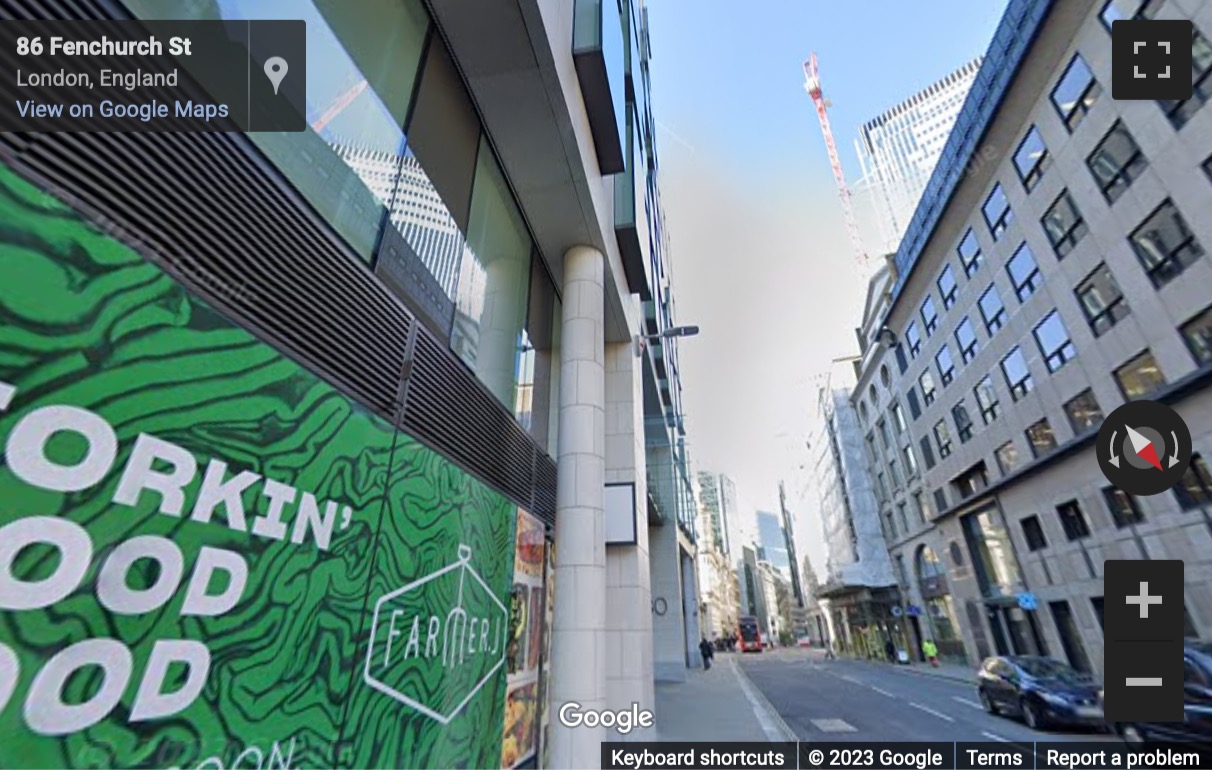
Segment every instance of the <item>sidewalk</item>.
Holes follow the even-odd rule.
[[[686,681],[679,683],[657,682],[655,692],[655,713],[656,741],[708,741],[762,742],[794,740],[781,718],[742,672],[736,662],[737,653],[717,653],[711,670],[690,669]]]
[[[897,668],[913,673],[938,678],[954,680],[969,684],[976,684],[976,671],[964,664],[941,662],[938,668],[934,668],[928,663],[915,662],[909,665],[902,665]]]

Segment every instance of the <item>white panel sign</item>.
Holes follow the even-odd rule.
[[[636,501],[635,485],[631,483],[609,484],[605,486],[605,532],[607,544],[633,544],[637,542]]]

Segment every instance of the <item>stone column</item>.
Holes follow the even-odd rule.
[[[607,549],[607,615],[606,619],[607,657],[606,683],[608,707],[612,710],[626,710],[634,703],[646,710],[654,710],[654,691],[652,661],[652,624],[647,515],[647,485],[643,405],[642,368],[647,362],[636,356],[633,344],[629,342],[606,345],[606,484],[634,484],[636,512],[636,543],[611,545]],[[652,728],[640,728],[627,734],[611,733],[610,739],[622,741],[655,740]]]
[[[559,721],[558,710],[564,703],[577,702],[583,710],[603,710],[606,706],[606,669],[605,620],[606,564],[604,518],[605,433],[604,256],[592,247],[575,246],[565,254],[562,317],[556,539],[555,603],[552,634],[551,705],[551,766],[565,768],[589,768],[601,766],[600,745],[607,736],[602,728],[566,727]]]

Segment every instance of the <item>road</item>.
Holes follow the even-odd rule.
[[[1109,736],[1092,731],[1057,729],[1044,732],[1033,731],[1015,719],[987,714],[979,704],[974,685],[913,672],[893,665],[853,660],[818,661],[801,651],[791,650],[740,656],[740,667],[802,741],[1002,741],[1011,742],[1108,740]]]

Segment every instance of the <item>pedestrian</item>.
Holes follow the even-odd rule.
[[[700,652],[703,659],[704,669],[709,670],[711,666],[711,660],[714,654],[711,644],[707,640],[706,638],[703,638],[699,646]]]
[[[888,639],[885,644],[885,651],[887,658],[890,663],[894,663],[896,659],[896,649],[895,645],[891,639]]]
[[[834,644],[831,638],[825,644],[826,649],[825,660],[836,660],[836,655],[834,649]]]
[[[939,667],[938,657],[938,650],[935,644],[932,640],[928,639],[922,643],[922,651],[933,667]]]

